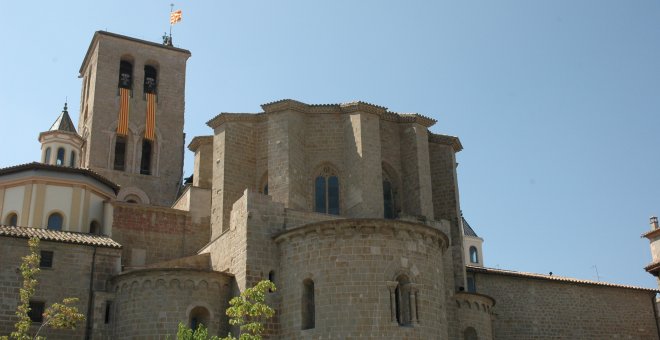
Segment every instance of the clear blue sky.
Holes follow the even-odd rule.
[[[651,261],[648,242],[639,235],[648,229],[648,216],[660,213],[660,3],[656,1],[560,1],[305,1],[195,1],[175,3],[183,12],[183,21],[174,28],[174,45],[190,50],[186,91],[186,138],[213,133],[204,123],[219,112],[259,112],[260,104],[288,97],[310,103],[332,103],[361,100],[388,107],[391,111],[421,113],[439,120],[432,132],[459,136],[465,148],[458,156],[461,203],[465,216],[484,240],[486,266],[596,279],[595,264],[602,280],[651,287],[657,284],[642,268]],[[69,98],[71,116],[77,121],[81,83],[76,74],[94,31],[105,30],[157,42],[168,27],[169,1],[31,1],[2,1],[3,23],[0,94],[0,113],[4,134],[0,149],[0,167],[39,160],[38,133],[47,129],[60,112],[65,96]],[[186,157],[185,175],[192,173],[191,154]]]

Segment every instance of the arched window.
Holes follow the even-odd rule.
[[[144,69],[144,88],[143,86],[144,93],[152,93],[156,94],[157,92],[157,73],[156,69],[152,66],[147,65]]]
[[[339,180],[335,170],[329,166],[325,166],[320,174],[316,177],[314,187],[315,185],[315,207],[314,211],[316,212],[339,215]]]
[[[383,162],[382,173],[383,202],[384,214],[384,218],[389,219],[394,219],[398,217],[399,209],[399,204],[397,194],[398,181],[396,180],[397,178],[393,169],[389,164]]]
[[[60,166],[64,164],[65,151],[64,148],[59,147],[57,151],[56,165]]]
[[[115,141],[114,170],[124,171],[125,167],[125,163],[126,144],[126,137],[121,136],[117,136]]]
[[[43,163],[48,164],[50,164],[51,150],[51,148],[49,147],[47,147],[44,154],[44,158]]]
[[[265,195],[268,195],[268,172],[265,172],[262,176],[260,181],[259,184],[259,192]]]
[[[123,60],[120,63],[119,79],[118,86],[119,88],[123,88],[132,89],[132,81],[133,65],[129,61]]]
[[[75,167],[75,162],[76,156],[75,151],[72,150],[70,155],[70,159],[69,166],[71,167]]]
[[[270,282],[275,283],[275,273],[272,269],[268,274],[268,279]],[[269,292],[271,292],[273,291],[269,289]]]
[[[463,335],[463,339],[466,340],[478,340],[478,336],[476,330],[472,327],[468,327],[464,330]]]
[[[49,215],[47,225],[47,229],[54,230],[62,230],[63,220],[63,216],[59,213],[51,213],[53,214]]]
[[[6,221],[6,225],[13,226],[17,226],[18,218],[18,217],[16,213],[11,213],[7,216]]]
[[[387,179],[383,179],[383,191],[384,213],[384,218],[389,219],[395,219],[396,215],[394,203],[394,196],[392,188],[392,183]]]
[[[301,321],[302,319],[301,329],[305,330],[315,328],[315,302],[314,281],[310,279],[305,279],[303,282],[303,288],[301,306]]]
[[[91,234],[100,234],[100,232],[101,232],[99,223],[97,221],[93,221],[90,223],[89,232]]]
[[[204,307],[196,306],[190,312],[189,320],[190,328],[194,330],[201,324],[208,328],[210,318],[210,314],[208,310]]]
[[[470,261],[472,263],[479,263],[478,255],[478,251],[476,247],[475,246],[471,246],[469,249]]]
[[[142,143],[142,149],[141,160],[140,173],[144,175],[150,175],[151,173],[152,150],[152,142],[146,139],[144,139]]]
[[[396,318],[399,325],[410,325],[412,320],[411,315],[410,292],[410,281],[407,276],[401,275],[396,278],[397,285],[395,289],[395,298]]]

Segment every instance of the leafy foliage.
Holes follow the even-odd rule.
[[[266,319],[270,319],[275,313],[274,309],[265,303],[265,298],[267,292],[276,290],[275,284],[268,280],[262,280],[253,287],[246,289],[241,295],[230,300],[230,306],[226,312],[230,319],[229,324],[240,326],[241,334],[238,340],[261,340],[264,329],[263,323]],[[220,340],[237,340],[230,333],[226,338]]]
[[[31,238],[28,242],[30,252],[27,256],[23,257],[19,268],[23,279],[23,284],[19,291],[19,304],[16,311],[19,320],[15,323],[15,331],[10,334],[11,339],[22,340],[29,340],[33,338],[29,333],[32,322],[28,314],[30,310],[29,304],[38,284],[36,277],[40,270],[39,265],[40,261],[39,244],[39,238]],[[46,309],[43,315],[44,319],[39,329],[35,335],[34,339],[44,339],[38,336],[38,334],[44,326],[59,329],[75,329],[77,322],[84,320],[85,316],[77,311],[79,310],[73,305],[79,300],[76,298],[66,298],[60,303],[55,303]],[[10,338],[6,336],[1,336],[0,340],[6,340]]]
[[[247,289],[239,296],[235,297],[230,300],[230,307],[225,312],[230,318],[229,324],[240,326],[241,334],[238,339],[234,338],[231,333],[227,337],[221,338],[214,336],[208,339],[208,331],[201,323],[194,331],[182,323],[179,323],[177,335],[177,340],[261,340],[264,329],[263,322],[273,316],[275,312],[273,308],[265,304],[266,292],[277,290],[275,284],[268,280],[262,280],[253,287]]]

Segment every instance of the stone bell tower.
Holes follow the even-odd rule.
[[[184,105],[186,61],[192,54],[187,50],[98,30],[94,35],[79,71],[83,82],[82,87],[78,130],[84,141],[80,162],[81,166],[95,171],[119,184],[122,188],[118,194],[118,200],[142,204],[168,206],[174,201],[182,178],[184,143]]]

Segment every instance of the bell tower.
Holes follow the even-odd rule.
[[[82,89],[78,130],[84,141],[80,161],[81,167],[93,170],[119,184],[122,188],[118,194],[118,200],[143,204],[170,206],[176,197],[183,171],[185,77],[186,63],[191,53],[187,50],[98,30],[94,35],[81,66]]]

